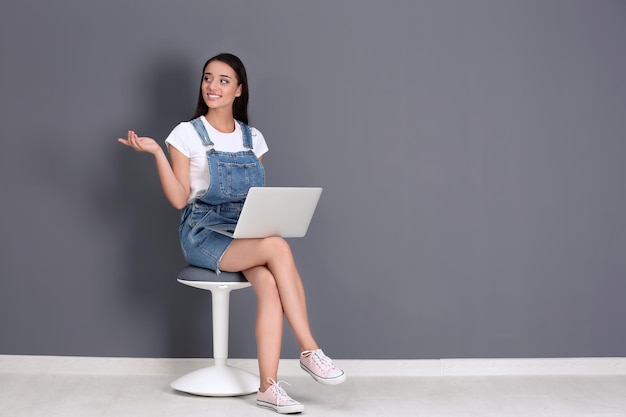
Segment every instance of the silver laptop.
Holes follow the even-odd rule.
[[[217,225],[210,229],[234,238],[262,238],[272,236],[279,236],[287,238],[301,237],[305,236],[323,189],[319,187],[252,187],[248,193],[239,218],[236,225]]]

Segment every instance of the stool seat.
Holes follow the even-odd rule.
[[[257,391],[259,386],[259,377],[247,371],[227,365],[228,348],[229,296],[231,290],[245,288],[251,285],[241,273],[222,272],[218,275],[212,270],[190,266],[187,266],[180,271],[177,278],[178,282],[192,287],[212,291],[212,306],[214,365],[194,371],[179,378],[171,383],[171,387],[176,390],[196,395],[209,396],[234,396],[251,394]]]

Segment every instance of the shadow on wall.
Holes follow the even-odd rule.
[[[288,74],[278,76],[262,76],[255,79],[254,92],[251,102],[255,105],[250,112],[252,126],[258,127],[265,137],[270,150],[264,160],[264,164],[266,171],[266,182],[268,186],[324,186],[315,180],[314,170],[319,166],[320,141],[312,135],[311,111],[309,98],[298,82]],[[290,114],[289,118],[285,118],[284,114]]]
[[[127,234],[131,240],[126,246],[133,252],[128,258],[127,272],[130,302],[139,302],[143,297],[143,305],[150,305],[156,321],[161,320],[162,348],[155,347],[155,355],[167,357],[202,357],[207,355],[207,347],[211,343],[207,328],[210,317],[210,297],[203,293],[187,291],[176,280],[176,274],[185,264],[178,241],[179,212],[170,206],[163,194],[153,159],[150,155],[137,153],[118,144],[120,150],[116,154],[119,174],[118,201],[123,201],[131,230]],[[180,121],[189,120],[195,108],[197,68],[192,68],[180,55],[162,56],[148,66],[151,72],[141,76],[135,93],[146,109],[130,128],[136,130],[138,134],[152,137],[163,146],[165,138]]]

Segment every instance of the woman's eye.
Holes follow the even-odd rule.
[[[208,82],[211,81],[210,77],[204,77],[204,81]]]
[[[225,79],[223,79],[219,81],[223,84],[228,84],[229,81]]]

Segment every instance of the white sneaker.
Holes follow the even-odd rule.
[[[301,353],[300,358],[300,364],[301,368],[311,375],[319,383],[327,385],[334,385],[343,383],[346,379],[344,371],[338,368],[333,364],[331,359],[325,355],[321,349],[315,350],[308,350]]]
[[[300,403],[290,397],[280,385],[282,383],[289,384],[283,381],[277,382],[271,378],[266,378],[271,385],[265,392],[258,391],[257,396],[257,406],[267,408],[277,412],[277,413],[284,414],[298,413],[304,411],[304,406]]]

